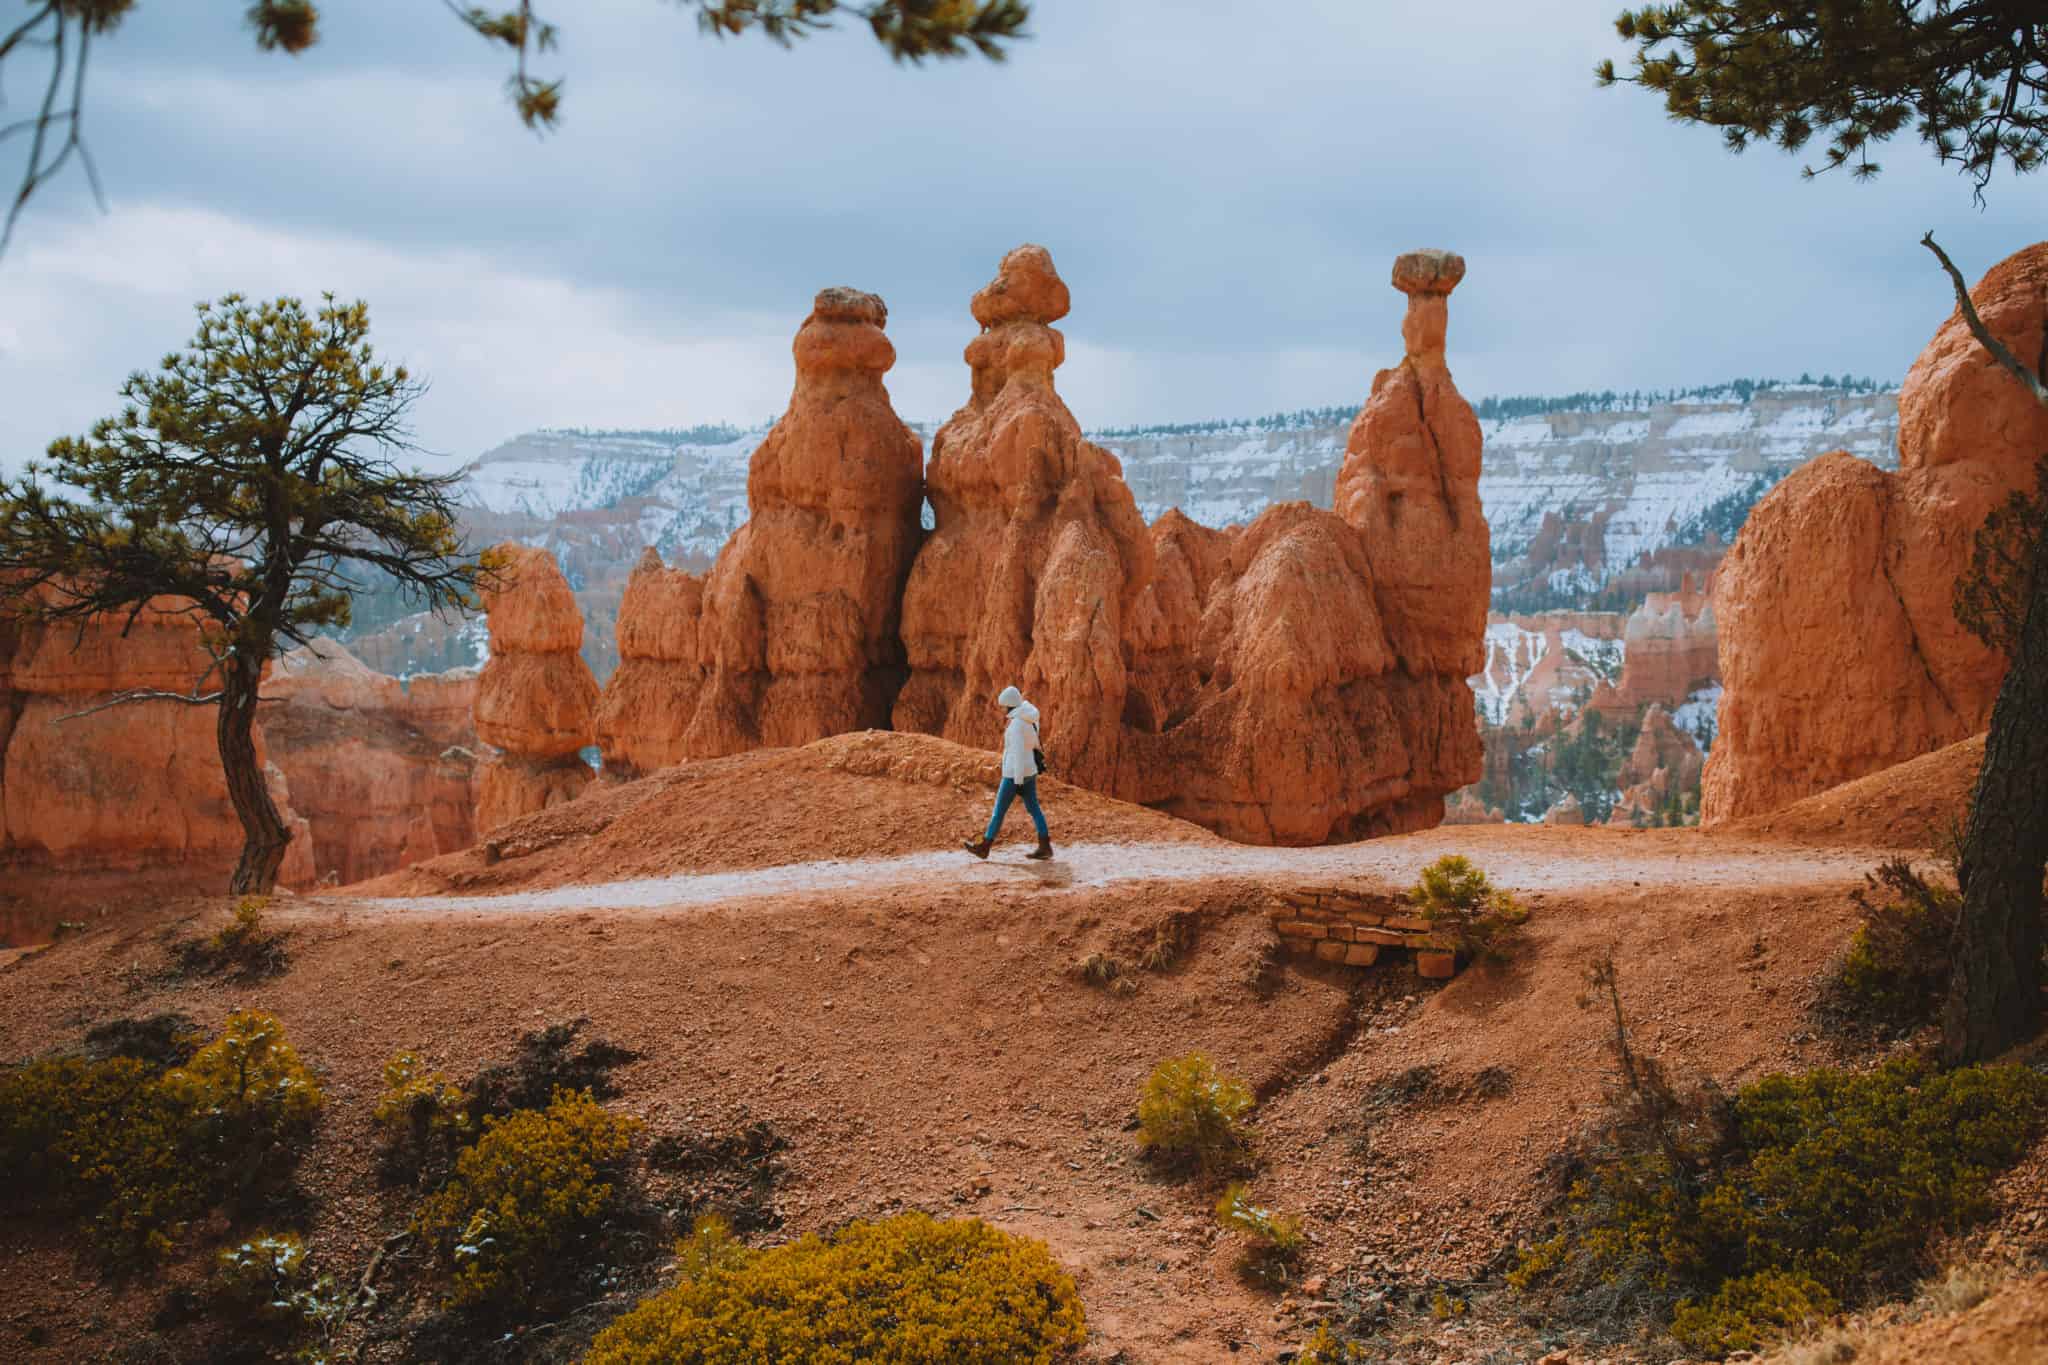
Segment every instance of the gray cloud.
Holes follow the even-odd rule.
[[[300,59],[255,53],[232,7],[147,1],[103,53],[93,124],[116,212],[100,220],[74,181],[45,196],[0,269],[0,460],[15,460],[110,408],[120,376],[185,338],[191,300],[234,287],[366,295],[385,346],[427,368],[436,386],[418,414],[429,445],[467,455],[533,423],[640,424],[765,417],[787,397],[787,340],[819,285],[851,282],[888,298],[900,361],[891,385],[906,416],[941,417],[965,394],[966,299],[1016,241],[1046,242],[1074,288],[1064,388],[1084,423],[1187,419],[1356,400],[1398,345],[1399,298],[1384,283],[1391,255],[1418,244],[1450,245],[1472,262],[1453,309],[1452,362],[1468,394],[1672,385],[1812,369],[1899,376],[1949,307],[1945,283],[1915,240],[1931,226],[1974,272],[2039,235],[2044,179],[1999,181],[1986,211],[1913,140],[1888,147],[1878,183],[1800,182],[1797,161],[1767,149],[1731,158],[1712,133],[1669,125],[1650,95],[1592,88],[1591,63],[1616,51],[1609,0],[1538,6],[1487,0],[1458,33],[1431,7],[1331,0],[1288,7],[1284,22],[1233,0],[1039,0],[1034,38],[1007,63],[896,68],[853,26],[797,48],[700,39],[686,12],[657,0],[556,0],[564,48],[543,67],[567,76],[564,128],[537,142],[502,102],[500,57],[418,0],[345,0],[326,6],[326,41]]]

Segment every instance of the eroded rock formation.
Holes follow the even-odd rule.
[[[701,580],[643,559],[629,582],[619,621],[620,668],[600,709],[597,726],[608,767],[628,776],[679,760],[794,745],[852,730],[885,726],[905,673],[898,623],[904,585],[920,540],[921,446],[892,409],[882,378],[896,357],[883,329],[888,311],[880,298],[848,288],[821,291],[793,343],[797,380],[788,410],[752,455],[748,483],[749,517]]]
[[[2035,460],[2048,451],[2048,413],[1975,343],[1958,311],[1947,320],[1912,367],[1900,392],[1900,469],[1893,475],[1843,452],[1822,456],[1788,477],[1754,509],[1717,575],[1714,596],[1723,687],[1718,733],[1704,781],[1703,818],[1708,824],[1760,813],[1963,739],[1986,727],[2005,663],[1956,623],[1951,605],[1955,580],[1968,563],[1974,534],[1990,510],[2014,490],[2032,487]],[[2023,356],[2037,356],[2048,343],[2048,242],[2025,249],[1992,268],[1971,293],[1978,312],[1994,335]]]
[[[265,686],[260,721],[271,758],[287,777],[296,809],[309,822],[314,870],[321,879],[352,883],[470,845],[475,833],[473,781],[476,743],[470,715],[479,689],[476,669],[413,677],[406,684],[366,667],[338,642],[322,640],[279,658]]]
[[[985,748],[996,745],[1003,720],[993,698],[1008,684],[1020,685],[1051,721],[1047,739],[1063,777],[1104,791],[1119,791],[1125,702],[1131,689],[1126,650],[1139,597],[1153,576],[1156,552],[1114,456],[1088,441],[1054,387],[1053,372],[1064,360],[1064,337],[1050,325],[1069,311],[1069,294],[1045,248],[1027,244],[1004,256],[995,279],[972,298],[972,313],[983,329],[965,349],[973,380],[970,400],[936,432],[926,478],[936,525],[918,554],[904,595],[901,630],[911,674],[894,706],[894,725]]]
[[[574,597],[553,556],[543,549],[507,543],[496,548],[498,579],[483,593],[492,655],[478,682],[473,715],[478,739],[497,751],[482,763],[477,773],[476,829],[480,834],[517,817],[575,798],[595,775],[579,752],[594,743],[593,716],[600,690],[580,653],[583,625]]]
[[[1379,374],[1352,430],[1334,514],[1293,503],[1271,508],[1248,527],[1203,541],[1176,524],[1159,536],[1161,573],[1137,615],[1148,709],[1188,715],[1159,734],[1132,733],[1120,792],[1245,841],[1306,844],[1422,828],[1442,820],[1445,796],[1481,776],[1481,753],[1468,677],[1484,665],[1489,562],[1486,525],[1477,498],[1481,433],[1443,361],[1448,294],[1465,272],[1462,259],[1445,252],[1417,252],[1396,260],[1392,283],[1409,296],[1402,364]],[[1157,660],[1172,660],[1191,606],[1200,608],[1194,687],[1174,697],[1157,681]]]
[[[1701,590],[1689,572],[1676,593],[1653,592],[1626,618],[1623,667],[1615,691],[1620,705],[1632,708],[1652,703],[1675,707],[1697,691],[1712,686],[1719,677],[1717,629],[1712,603],[1712,580]]]

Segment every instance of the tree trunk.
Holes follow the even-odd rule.
[[[1956,937],[1954,967],[1944,1017],[1944,1055],[1953,1065],[1986,1060],[2031,1037],[2041,1021],[2042,882],[2048,867],[2048,534],[2035,545],[2024,618],[2009,668],[1996,701],[1962,851],[1964,906]]]
[[[255,748],[253,732],[263,660],[236,652],[226,660],[222,693],[217,712],[217,742],[230,799],[243,828],[246,840],[229,889],[236,895],[267,895],[273,890],[291,835],[271,798]]]

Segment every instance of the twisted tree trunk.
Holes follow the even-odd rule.
[[[2007,674],[1996,701],[1963,848],[1964,907],[1957,934],[1953,974],[1944,1016],[1944,1055],[1956,1064],[1985,1060],[2032,1036],[2040,1024],[2043,878],[2048,862],[2048,537],[2034,546],[2025,617]]]
[[[224,679],[217,712],[217,742],[230,799],[245,833],[245,842],[229,888],[235,895],[267,895],[273,890],[291,835],[269,793],[256,752],[253,731],[264,659],[235,651],[223,664]]]

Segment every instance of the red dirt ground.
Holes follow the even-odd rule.
[[[458,854],[341,895],[280,901],[271,914],[293,934],[291,973],[261,985],[159,980],[167,932],[223,919],[219,902],[133,907],[0,971],[0,1058],[72,1043],[94,1022],[178,1008],[213,1026],[233,1007],[272,1009],[327,1081],[330,1107],[303,1179],[325,1195],[308,1233],[326,1267],[354,1275],[406,1215],[375,1183],[369,1114],[384,1059],[409,1046],[458,1077],[505,1053],[523,1029],[575,1016],[646,1057],[620,1072],[623,1107],[660,1132],[724,1131],[744,1116],[768,1120],[793,1139],[777,1204],[791,1235],[902,1207],[971,1214],[1046,1241],[1079,1282],[1096,1362],[1268,1360],[1298,1344],[1327,1301],[1304,1289],[1282,1299],[1244,1285],[1210,1213],[1217,1188],[1156,1175],[1128,1130],[1141,1080],[1158,1060],[1200,1047],[1256,1087],[1260,1199],[1303,1215],[1311,1241],[1307,1285],[1321,1291],[1391,1289],[1399,1303],[1475,1276],[1527,1229],[1548,1192],[1544,1167],[1600,1098],[1606,1067],[1600,1017],[1575,1005],[1588,960],[1611,952],[1639,1047],[1726,1084],[1825,1060],[1807,1019],[1817,975],[1848,937],[1852,890],[1879,850],[1795,845],[1787,835],[1465,826],[1330,850],[1246,850],[1153,813],[1049,783],[1046,803],[1064,856],[1049,871],[1020,861],[1021,834],[988,865],[948,850],[984,818],[990,757],[917,737],[868,735],[675,769],[499,830],[500,861]],[[1535,913],[1511,965],[1474,967],[1441,987],[1401,964],[1358,970],[1274,958],[1268,890],[1312,877],[1361,874],[1401,885],[1423,861],[1462,850],[1530,900]],[[22,1350],[32,1324],[52,1334],[41,1360],[96,1358],[145,1328],[147,1303],[101,1284],[63,1241],[0,1227],[0,1356]],[[1425,1310],[1382,1340],[1389,1361],[1533,1360],[1539,1338],[1505,1310],[1434,1324]],[[1092,951],[1134,958],[1168,918],[1189,910],[1197,930],[1189,953],[1124,994],[1083,983],[1072,968]],[[2011,1190],[2002,1230],[2025,1255],[2048,1255],[2048,1153],[2037,1152]],[[627,877],[666,879],[638,898],[598,909]]]

